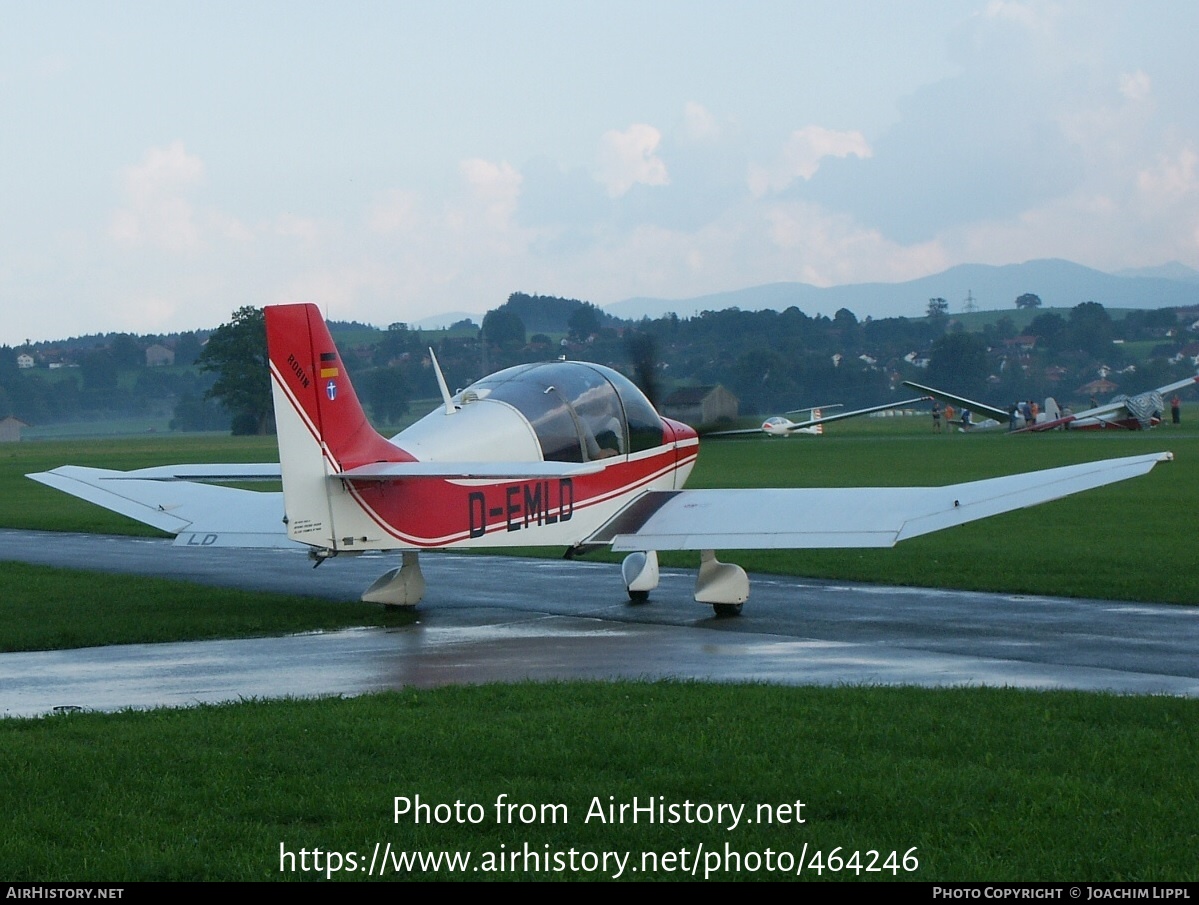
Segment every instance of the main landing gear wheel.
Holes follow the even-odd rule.
[[[630,601],[635,604],[647,603],[650,592],[659,584],[659,571],[656,551],[643,551],[629,554],[622,563],[622,575]]]
[[[739,615],[749,595],[749,582],[746,574],[742,568],[734,564],[718,562],[713,550],[702,550],[701,555],[701,562],[696,584],[694,597],[697,602],[712,605],[716,617],[727,617]]]

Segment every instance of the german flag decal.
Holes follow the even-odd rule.
[[[339,369],[335,366],[337,361],[337,353],[333,352],[320,353],[321,368],[320,373],[320,378],[334,378],[339,376]]]

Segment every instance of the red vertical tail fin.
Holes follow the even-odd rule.
[[[289,416],[281,407],[290,407],[291,413],[303,423],[329,459],[334,472],[372,462],[385,461],[406,461],[412,459],[373,429],[358,398],[330,333],[317,306],[310,304],[267,306],[265,310],[268,345],[275,396],[276,418],[278,423]]]
[[[286,517],[290,539],[335,552],[353,544],[360,544],[374,530],[353,492],[333,476],[360,465],[377,462],[412,461],[412,457],[377,433],[369,423],[318,308],[310,305],[269,306],[265,309],[268,345]]]

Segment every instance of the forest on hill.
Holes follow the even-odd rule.
[[[659,401],[674,388],[720,384],[738,397],[742,414],[770,414],[812,404],[866,405],[899,399],[908,378],[1002,405],[1012,400],[1053,395],[1061,401],[1086,401],[1098,379],[1113,392],[1135,393],[1194,373],[1199,358],[1198,311],[1188,308],[1112,311],[1090,301],[1069,309],[1041,310],[1031,293],[1017,310],[950,316],[930,298],[927,317],[861,319],[846,308],[828,316],[810,316],[794,306],[783,311],[718,310],[683,318],[673,314],[633,321],[617,319],[587,301],[516,293],[486,314],[481,325],[465,320],[445,330],[427,331],[396,322],[385,328],[336,321],[330,325],[357,390],[378,424],[401,424],[413,402],[437,397],[428,349],[433,348],[453,390],[503,367],[560,356],[603,363],[629,375]],[[250,404],[213,388],[228,357],[252,357],[249,352],[216,353],[212,338],[237,327],[236,317],[220,328],[173,335],[112,334],[0,348],[0,418],[10,414],[31,425],[143,415],[169,418],[173,429],[253,431],[270,425],[247,419]],[[236,384],[269,408],[269,380],[260,354]]]

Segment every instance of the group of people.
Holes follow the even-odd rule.
[[[1025,425],[1034,425],[1041,410],[1036,401],[1030,400],[1021,400],[1010,405],[1008,409],[1009,418],[1008,430],[1016,430],[1021,419]],[[939,400],[934,400],[931,411],[934,433],[942,433],[942,422],[954,423],[955,410],[952,405],[946,405],[943,409]],[[1177,425],[1181,423],[1181,398],[1176,392],[1170,401],[1172,424]],[[972,425],[970,410],[963,409],[960,424],[963,429],[969,429]],[[1092,396],[1091,407],[1096,408],[1098,403]],[[1065,409],[1062,414],[1069,414],[1071,410]]]
[[[942,433],[942,417],[950,424],[954,423],[955,410],[952,405],[946,405],[943,410],[938,400],[934,400],[932,407],[932,412],[934,432]],[[969,429],[972,425],[972,413],[967,409],[962,409],[960,424],[963,429]]]
[[[1017,416],[1022,419],[1025,425],[1035,424],[1040,408],[1037,402],[1033,400],[1022,400],[1009,407],[1010,418],[1008,424],[1010,430],[1015,430],[1017,426]]]

